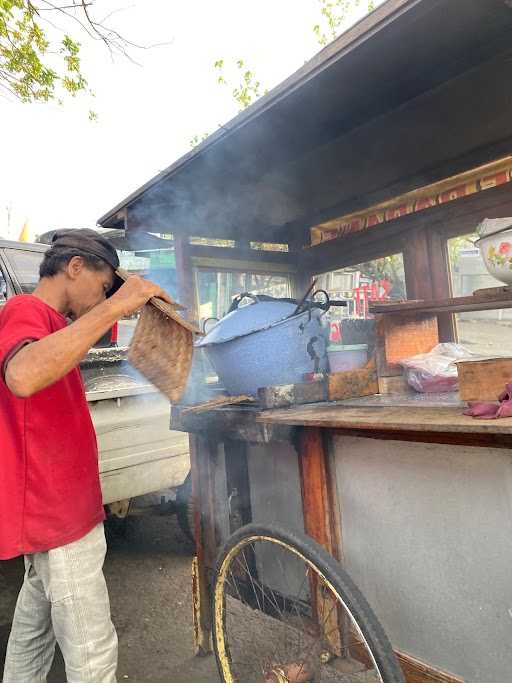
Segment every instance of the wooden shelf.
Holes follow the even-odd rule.
[[[449,298],[445,299],[397,302],[370,304],[369,311],[373,314],[388,314],[401,315],[455,313],[498,309],[507,308],[512,308],[512,287],[501,287],[478,290],[471,296]]]

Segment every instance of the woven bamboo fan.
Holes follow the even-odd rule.
[[[194,333],[199,333],[198,329],[175,312],[184,308],[177,303],[169,304],[160,299],[152,298],[143,308],[130,345],[128,360],[172,402],[178,402],[184,392],[192,362]],[[119,274],[125,280],[127,275],[122,270]]]

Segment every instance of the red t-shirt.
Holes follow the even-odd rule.
[[[104,519],[98,469],[98,458],[96,440],[79,369],[75,368],[59,381],[26,399],[16,397],[6,386],[4,375],[6,363],[15,351],[28,341],[36,341],[66,327],[66,320],[62,315],[33,295],[21,295],[12,298],[0,312],[0,559],[8,559],[20,555],[48,550],[78,540]]]

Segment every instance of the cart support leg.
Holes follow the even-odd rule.
[[[337,559],[340,559],[340,542],[336,511],[337,503],[330,468],[329,454],[325,441],[327,431],[316,428],[303,428],[299,437],[299,457],[305,532],[315,540]]]
[[[304,521],[306,533],[319,543],[333,556],[340,560],[340,545],[335,513],[336,507],[333,484],[329,463],[329,454],[324,435],[319,428],[306,428],[301,431],[299,439],[299,455],[303,508]],[[313,576],[310,582],[311,593],[314,598],[314,610],[317,615],[330,615],[327,621],[320,625],[325,632],[332,653],[338,657],[345,656],[343,640],[342,628],[337,610],[333,610],[334,598],[321,590]]]
[[[208,574],[215,566],[216,544],[214,498],[214,473],[216,453],[216,444],[212,445],[204,438],[194,435],[189,435],[192,481],[192,495],[195,502],[195,522],[196,556],[193,562],[192,575],[194,634],[195,649],[197,655],[205,655],[212,652],[212,640],[211,636],[212,620]]]

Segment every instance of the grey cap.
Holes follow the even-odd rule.
[[[107,292],[109,296],[119,289],[124,281],[115,273],[120,264],[117,252],[113,245],[105,238],[95,231],[91,229],[83,228],[85,229],[64,229],[56,231],[52,238],[51,249],[56,250],[61,248],[76,249],[89,254],[93,255],[102,260],[114,270],[113,288]]]

